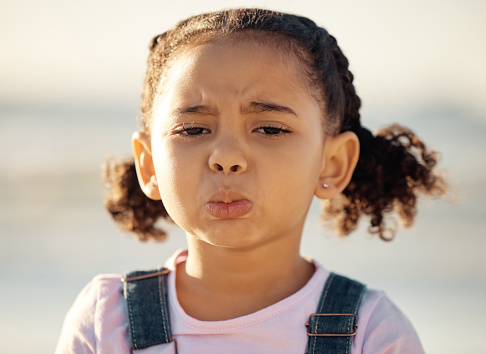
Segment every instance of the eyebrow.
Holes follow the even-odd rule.
[[[171,113],[172,115],[191,114],[207,114],[216,115],[218,112],[212,108],[204,105],[198,105],[196,106],[191,106],[174,109]]]
[[[289,114],[298,117],[294,110],[288,107],[275,104],[271,103],[261,102],[251,102],[250,104],[241,107],[241,113],[253,113],[274,112],[284,114]],[[174,109],[170,115],[196,114],[194,115],[201,114],[217,115],[218,111],[212,107],[204,105],[198,105],[196,106],[191,106]]]
[[[241,108],[242,113],[252,113],[273,112],[293,115],[297,117],[297,114],[291,108],[271,103],[259,102],[251,102],[250,104],[246,106]]]

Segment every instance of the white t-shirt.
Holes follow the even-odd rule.
[[[171,271],[168,277],[169,299],[172,333],[177,340],[178,354],[193,353],[207,354],[228,353],[305,353],[308,339],[305,326],[310,315],[315,313],[325,282],[330,273],[314,261],[316,271],[306,285],[298,291],[284,300],[251,314],[233,319],[221,321],[201,321],[188,316],[181,307],[177,299],[175,284],[175,266],[186,259],[187,252],[175,253],[166,265]],[[56,353],[129,353],[129,340],[126,303],[122,293],[122,284],[119,275],[101,275],[94,278],[79,294],[66,317]],[[419,338],[409,321],[382,291],[367,290],[363,297],[358,315],[358,329],[352,345],[352,354],[363,353],[424,353]],[[175,353],[174,343],[155,346],[136,351],[142,353]]]

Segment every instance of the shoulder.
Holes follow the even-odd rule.
[[[385,292],[377,290],[369,289],[364,294],[358,314],[358,330],[353,347],[362,349],[355,352],[370,353],[424,353],[423,349],[416,331],[411,323],[404,313],[392,302]]]
[[[85,286],[76,299],[76,301],[84,299],[86,300],[90,299],[92,300],[97,299],[102,300],[107,299],[116,294],[121,293],[122,289],[121,275],[115,274],[101,274],[96,276]]]
[[[95,277],[86,285],[77,297],[66,317],[68,319],[75,319],[84,318],[88,316],[103,313],[118,308],[123,298],[121,276],[114,274],[103,274]]]
[[[120,275],[110,274],[95,276],[83,289],[76,298],[65,318],[57,348],[57,353],[92,353],[97,351],[106,344],[105,335],[109,333],[114,339],[119,339],[119,342],[125,342],[127,330],[126,325],[126,315]]]

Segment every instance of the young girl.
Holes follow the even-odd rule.
[[[258,9],[239,9],[195,16],[180,23],[173,29],[152,39],[140,113],[141,129],[133,134],[134,162],[109,162],[105,177],[113,185],[106,206],[123,229],[133,231],[141,240],[166,237],[156,223],[159,218],[169,218],[186,231],[188,250],[176,253],[161,270],[135,272],[120,276],[104,275],[94,278],[79,295],[66,318],[57,353],[126,353],[132,350],[153,353],[350,353],[422,353],[422,346],[411,324],[382,291],[366,290],[362,284],[328,272],[319,264],[298,254],[305,219],[314,195],[325,201],[324,218],[334,219],[341,235],[352,231],[363,214],[371,217],[370,231],[386,241],[394,234],[384,226],[384,215],[395,210],[407,226],[413,222],[418,194],[442,195],[446,185],[433,169],[437,159],[412,132],[395,124],[375,136],[360,124],[360,98],[356,95],[348,62],[331,35],[307,18]]]

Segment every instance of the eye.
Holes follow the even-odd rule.
[[[185,128],[182,133],[186,135],[194,136],[195,135],[200,135],[204,133],[207,129],[206,129],[199,127],[192,127],[190,128]]]
[[[184,126],[184,125],[177,130],[176,129],[174,133],[179,135],[186,136],[197,136],[205,134],[210,133],[210,130],[206,128],[198,126]]]
[[[282,125],[266,125],[255,129],[254,131],[263,134],[267,136],[276,136],[291,133],[291,131]]]

